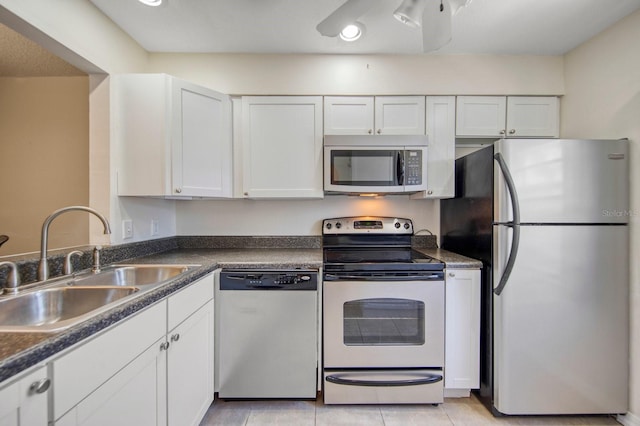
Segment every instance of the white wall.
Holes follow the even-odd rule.
[[[566,94],[562,102],[561,119],[561,136],[566,137],[618,138],[627,137],[631,140],[631,209],[630,213],[631,229],[631,339],[630,414],[621,418],[626,424],[640,425],[640,261],[640,177],[640,95],[640,48],[640,10],[617,24],[565,55],[565,82]]]
[[[389,196],[374,198],[343,196],[328,196],[321,200],[296,200],[288,201],[270,200],[194,201],[177,201],[177,235],[321,235],[321,219],[344,216],[372,215],[411,218],[416,230],[428,229],[435,234],[439,228],[439,203],[432,200],[409,200],[408,196]]]
[[[562,95],[564,91],[562,58],[558,56],[442,55],[272,55],[238,54],[151,54],[149,58],[149,69],[156,72],[165,72],[229,94],[244,95],[392,95],[413,94],[446,95],[464,94],[491,95],[521,94],[542,95]]]

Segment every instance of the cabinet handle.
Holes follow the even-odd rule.
[[[170,343],[168,342],[163,342],[162,344],[161,342],[160,349],[161,351],[165,350],[169,350],[168,349],[170,345]]]
[[[455,277],[455,273],[451,272],[447,275],[449,275],[449,277]]]
[[[177,342],[180,338],[180,334],[178,333],[175,334],[171,336],[171,341],[173,342]]]
[[[509,134],[512,135],[516,133],[516,130],[515,129],[511,129],[510,131],[509,129]]]
[[[176,188],[175,191],[177,193],[181,193],[182,192],[181,188]]]
[[[368,132],[368,134],[372,134],[373,133],[372,129],[369,129]]]
[[[506,133],[504,129],[502,130],[500,130],[499,134],[501,135],[505,135],[505,133]]]
[[[378,129],[377,132],[377,134],[381,134],[382,133],[381,129]]]
[[[51,382],[49,378],[45,378],[31,384],[29,388],[29,394],[41,394],[45,392],[49,389]]]

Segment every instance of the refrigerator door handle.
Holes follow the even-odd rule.
[[[513,214],[513,220],[505,225],[513,228],[513,232],[511,248],[506,265],[498,284],[494,290],[494,293],[499,296],[501,294],[505,287],[514,265],[517,255],[520,237],[520,216],[519,203],[514,182],[507,165],[502,156],[501,153],[495,153],[494,158],[498,164],[503,175],[507,186],[511,201]]]

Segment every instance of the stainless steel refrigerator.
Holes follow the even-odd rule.
[[[628,407],[629,333],[629,207],[628,140],[505,139],[456,160],[456,198],[441,201],[441,248],[482,260],[481,387],[476,393],[495,415],[581,414],[625,413]]]

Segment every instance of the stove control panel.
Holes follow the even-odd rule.
[[[323,235],[340,234],[394,234],[413,235],[413,225],[411,219],[401,218],[362,216],[359,217],[346,217],[327,219],[323,220]]]

